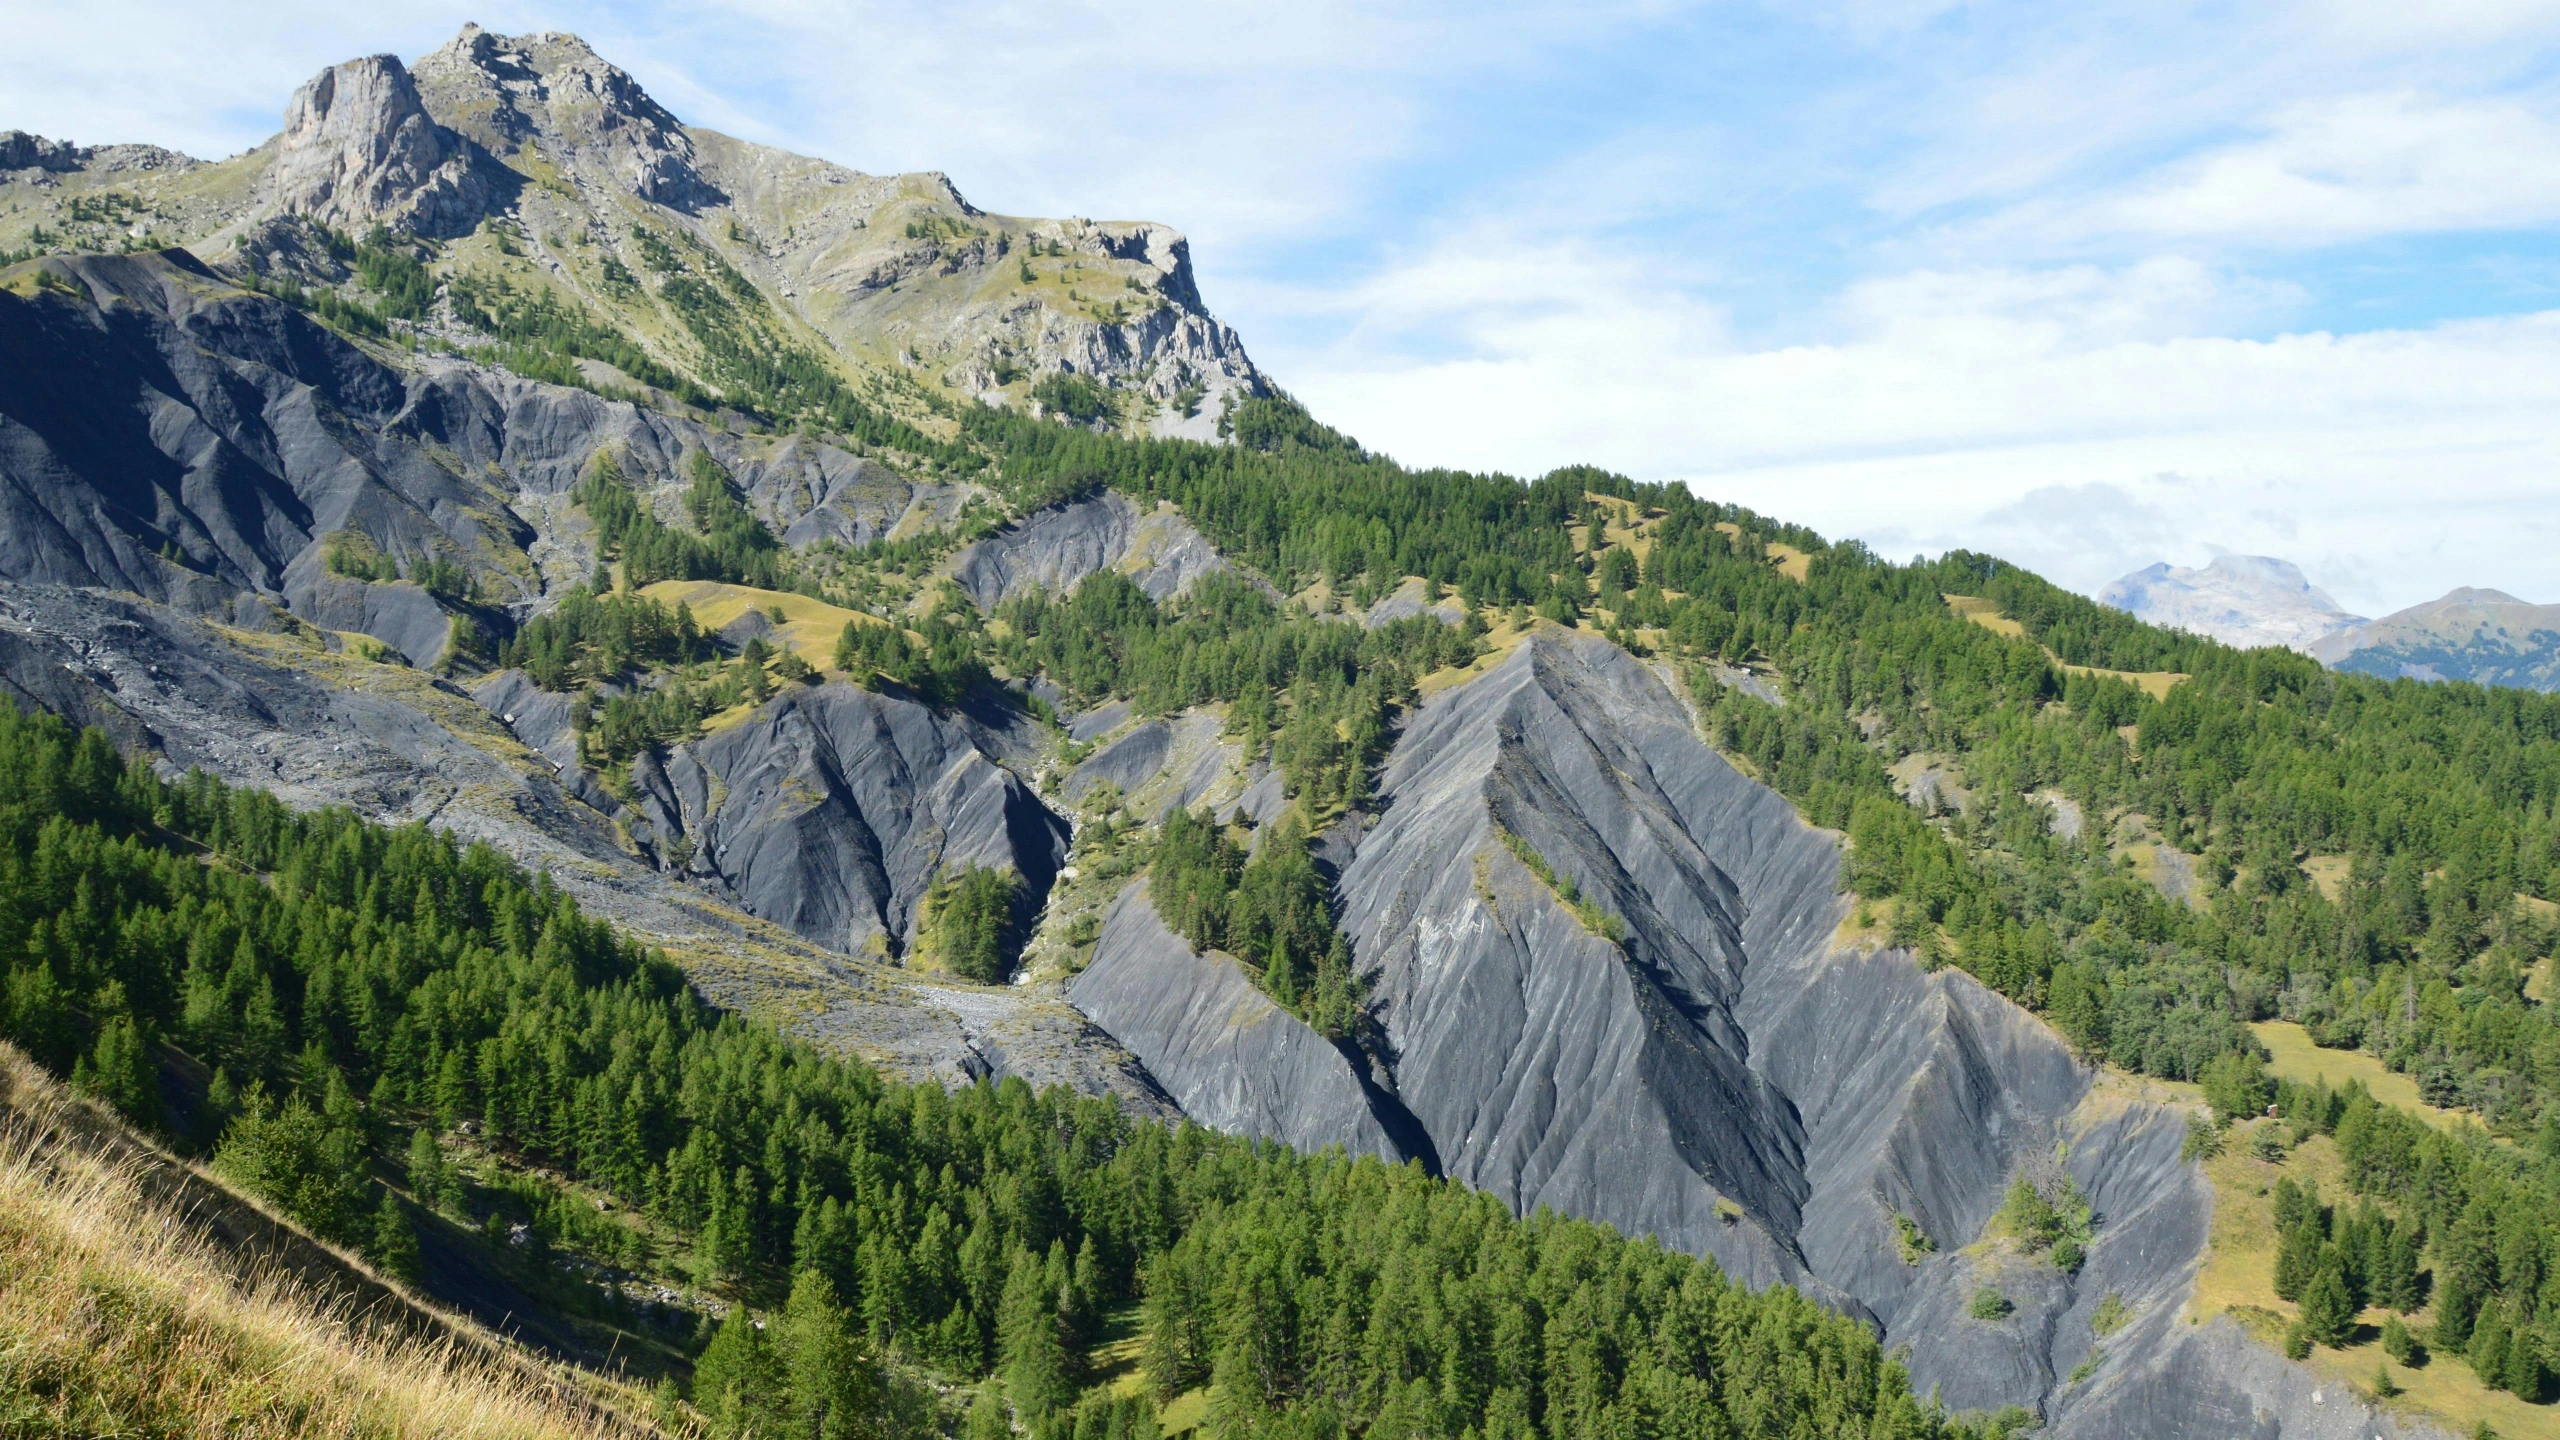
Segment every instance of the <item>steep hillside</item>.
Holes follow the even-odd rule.
[[[138,1125],[211,1156],[213,1167],[307,1228],[435,1291],[479,1266],[513,1304],[500,1324],[530,1345],[660,1375],[651,1406],[675,1428],[724,1435],[854,1433],[895,1437],[997,1432],[1155,1434],[1209,1390],[1213,1423],[1229,1434],[1309,1420],[1364,1428],[1532,1426],[1586,1415],[1594,1435],[1639,1418],[1679,1429],[1730,1427],[1736,1419],[1781,1430],[1969,1437],[1911,1391],[1867,1330],[1782,1289],[1755,1294],[1684,1256],[1575,1219],[1520,1219],[1491,1199],[1413,1170],[1313,1156],[1132,1116],[1060,1088],[903,1086],[721,1013],[661,958],[588,919],[548,881],[419,826],[389,830],[340,811],[298,813],[197,772],[177,786],[119,760],[103,735],[0,707],[0,922],[13,1030],[52,1069]],[[296,1384],[396,1425],[449,1401],[452,1385],[369,1336],[408,1317],[442,1323],[312,1241],[286,1231],[278,1238],[364,1305],[352,1343],[277,1343],[293,1304],[241,1344],[189,1353],[172,1322],[256,1330],[185,1229],[224,1223],[217,1193],[184,1209],[174,1226],[111,1196],[141,1223],[90,1249],[92,1301],[30,1307],[62,1291],[53,1255],[0,1285],[0,1301],[22,1307],[14,1337],[75,1352],[32,1373],[0,1365],[39,1405],[77,1409],[170,1370],[152,1350],[178,1349],[175,1382],[211,1399],[290,1403]],[[0,1145],[0,1233],[19,1221],[41,1253],[49,1199],[88,1163],[76,1145],[49,1175]],[[1609,1336],[1662,1335],[1598,1369],[1577,1356]],[[159,1156],[147,1164],[182,1192],[206,1183]],[[282,1381],[254,1367],[279,1349],[306,1367]],[[503,1427],[513,1395],[502,1383],[481,1417]],[[1431,1318],[1417,1324],[1410,1277],[1427,1277]],[[492,1367],[545,1374],[494,1341]],[[1472,1390],[1418,1378],[1477,1370]],[[588,1350],[589,1327],[615,1329],[618,1345]]]
[[[533,1362],[484,1332],[430,1309],[126,1130],[115,1115],[69,1095],[13,1047],[0,1046],[0,1307],[12,1354],[0,1370],[0,1408],[26,1434],[299,1435],[634,1437],[657,1433],[634,1393],[588,1394],[568,1373]]]

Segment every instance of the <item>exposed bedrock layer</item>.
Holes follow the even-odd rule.
[[[246,595],[271,600],[324,628],[371,633],[421,665],[437,658],[447,637],[446,614],[420,589],[332,574],[331,551],[379,566],[384,581],[431,561],[465,567],[492,610],[530,611],[595,569],[592,538],[568,516],[568,494],[602,451],[665,517],[680,516],[685,457],[702,450],[720,462],[774,529],[796,543],[828,537],[854,543],[955,518],[969,487],[916,484],[833,447],[795,437],[743,436],[587,393],[436,358],[395,370],[280,301],[234,288],[181,253],[46,260],[76,292],[0,303],[0,579],[124,590],[201,614],[230,614]]]
[[[1172,1076],[1158,1076],[1184,1114],[1204,1125],[1315,1150],[1331,1145],[1397,1162],[1410,1158],[1411,1122],[1373,1089],[1355,1059],[1281,1008],[1249,980],[1233,958],[1222,953],[1199,954],[1161,922],[1141,881],[1122,892],[1110,909],[1091,964],[1070,987],[1069,1000],[1089,1014],[1114,1017],[1107,1028],[1134,1053],[1186,1056]]]
[[[987,610],[1026,591],[1042,588],[1054,596],[1068,594],[1089,575],[1105,569],[1119,570],[1158,601],[1184,592],[1203,575],[1228,568],[1227,562],[1191,523],[1168,505],[1149,512],[1115,490],[1055,505],[1030,514],[954,556],[949,574],[980,609]]]
[[[2181,1117],[2105,1091],[2048,1028],[1959,972],[1924,973],[1906,954],[1838,952],[1837,842],[1698,740],[1687,704],[1648,666],[1594,636],[1542,630],[1481,678],[1432,698],[1405,729],[1382,772],[1375,817],[1340,874],[1341,922],[1371,983],[1387,1054],[1372,1070],[1270,1004],[1225,956],[1193,956],[1134,888],[1117,902],[1072,1001],[1132,1050],[1188,1114],[1247,1133],[1429,1162],[1525,1211],[1543,1204],[1662,1238],[1757,1284],[1786,1280],[1872,1321],[1908,1353],[1918,1385],[1962,1409],[2029,1405],[2067,1434],[2120,1434],[2123,1420],[2204,1425],[2236,1395],[2273,1414],[2290,1402],[2247,1365],[2230,1365],[2232,1391],[2185,1400],[2155,1378],[2170,1348],[2199,1343],[2177,1316],[2204,1245],[2211,1197],[2179,1157]],[[2056,1153],[2100,1214],[2085,1266],[2076,1276],[1983,1238],[2009,1182],[2034,1158]],[[2131,1323],[2100,1344],[2090,1319],[2110,1292],[2132,1310]],[[2015,1309],[1996,1323],[1970,1318],[1975,1290],[1998,1287]],[[1937,1247],[1904,1260],[1897,1211]],[[1532,857],[1582,900],[1573,906],[1531,867]],[[2095,1348],[2105,1351],[2093,1373],[2067,1380]]]
[[[1031,745],[1015,711],[940,713],[921,703],[837,683],[792,690],[741,723],[637,761],[632,772],[653,842],[663,853],[688,853],[690,869],[724,883],[741,908],[840,953],[902,951],[915,937],[923,895],[935,876],[948,867],[971,864],[1012,870],[1025,881],[1025,904],[1034,909],[1064,861],[1068,832],[1021,778],[995,759]]]

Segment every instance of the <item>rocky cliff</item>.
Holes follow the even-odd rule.
[[[287,101],[282,133],[258,149],[213,165],[141,146],[80,147],[8,131],[0,140],[0,252],[41,241],[99,247],[181,244],[234,271],[282,273],[365,300],[361,285],[304,221],[360,237],[376,226],[447,242],[431,259],[439,278],[504,284],[632,334],[660,364],[721,390],[720,332],[753,333],[759,346],[801,348],[847,378],[895,376],[885,394],[920,383],[948,395],[1043,411],[1042,381],[1073,376],[1076,412],[1099,424],[1209,439],[1229,398],[1269,393],[1236,333],[1206,310],[1183,236],[1159,224],[1008,217],[980,211],[940,173],[877,176],[683,125],[631,77],[570,34],[503,36],[471,26],[411,67],[382,54],[325,69]],[[462,314],[442,304],[416,328],[455,341],[475,338]]]
[[[1162,601],[1186,591],[1199,577],[1228,567],[1203,535],[1167,503],[1147,512],[1115,490],[1044,508],[958,553],[948,566],[951,577],[983,612],[1033,588],[1064,596],[1089,575],[1105,569],[1121,571],[1152,598]]]

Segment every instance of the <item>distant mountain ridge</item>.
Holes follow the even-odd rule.
[[[2304,650],[2320,638],[2364,620],[2348,613],[2290,562],[2272,557],[2222,554],[2202,568],[2179,568],[2161,562],[2118,579],[2099,592],[2098,600],[2154,623],[2202,634],[2242,648],[2275,645]]]
[[[2459,680],[2543,691],[2560,690],[2560,605],[2537,605],[2497,590],[2461,587],[2440,598],[2328,635],[2309,648],[2314,657],[2335,668],[2391,678]]]
[[[2272,557],[2225,555],[2198,569],[2158,563],[2120,578],[2099,591],[2098,600],[2156,624],[2189,630],[2241,647],[2280,645],[2307,653],[2332,668],[2390,678],[2469,682],[2546,691],[2560,689],[2560,605],[2538,605],[2497,590],[2461,586],[2443,597],[2372,620],[2349,614],[2290,562]]]

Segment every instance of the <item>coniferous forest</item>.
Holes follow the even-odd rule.
[[[362,1247],[390,1270],[415,1262],[414,1216],[452,1200],[437,1135],[466,1127],[511,1155],[579,1177],[683,1236],[703,1265],[774,1318],[759,1325],[744,1304],[702,1346],[690,1398],[718,1434],[891,1435],[931,1423],[916,1375],[983,1387],[969,1433],[1018,1417],[1040,1436],[1152,1435],[1154,1409],[1084,1385],[1109,1318],[1138,1307],[1144,1383],[1163,1399],[1213,1382],[1221,1433],[1334,1435],[1374,1430],[1503,1435],[1947,1436],[1961,1429],[1922,1406],[1867,1329],[1782,1288],[1752,1295],[1702,1262],[1549,1213],[1518,1220],[1496,1202],[1421,1173],[1129,1119],[1114,1104],[1007,1084],[958,1090],[896,1084],[706,1005],[664,959],[632,945],[493,852],[415,827],[387,829],[338,810],[297,815],[269,796],[195,775],[168,785],[92,731],[0,706],[0,940],[9,1038],[134,1120],[199,1153],[327,1238]],[[158,1071],[172,1053],[212,1070],[201,1105],[165,1110]]]

